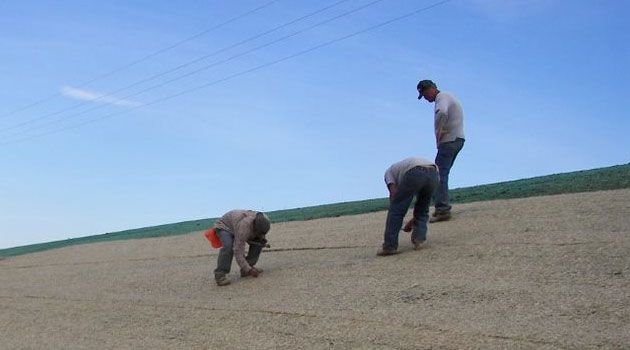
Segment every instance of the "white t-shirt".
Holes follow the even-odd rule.
[[[463,109],[460,102],[452,95],[446,92],[439,92],[435,99],[435,120],[434,124],[435,128],[436,142],[438,145],[445,142],[455,141],[458,137],[464,139]]]

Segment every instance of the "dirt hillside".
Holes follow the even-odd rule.
[[[211,250],[201,233],[162,238],[82,245],[0,260],[0,349],[338,349],[507,348],[542,349],[591,348],[630,348],[630,189],[477,203],[455,206],[455,220],[430,226],[428,248],[413,252],[407,234],[401,233],[401,254],[389,257],[374,256],[382,240],[385,212],[274,225],[269,237],[273,248],[262,254],[260,266],[266,270],[260,278],[239,279],[235,262],[231,276],[232,286],[217,288],[212,278],[217,252]]]

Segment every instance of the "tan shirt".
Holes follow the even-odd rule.
[[[233,250],[236,261],[240,268],[246,272],[247,272],[252,268],[246,260],[245,245],[247,241],[255,237],[254,226],[254,222],[257,212],[249,210],[232,210],[223,215],[220,219],[215,222],[215,228],[232,233],[234,236]]]

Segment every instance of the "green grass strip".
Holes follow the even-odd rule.
[[[454,203],[461,203],[549,195],[630,188],[630,164],[615,166],[532,178],[456,189],[451,191],[451,198]],[[123,231],[23,246],[0,250],[0,258],[20,255],[75,245],[120,240],[137,239],[181,235],[211,227],[216,219],[210,218],[129,230]],[[367,200],[330,204],[301,208],[273,211],[268,213],[272,222],[302,221],[315,219],[367,213],[386,210],[388,206],[387,198],[379,198]]]

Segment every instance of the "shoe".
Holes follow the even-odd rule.
[[[231,282],[227,277],[226,275],[215,275],[215,280],[218,286],[226,286],[231,284]]]
[[[242,278],[250,276],[249,273],[245,272],[244,270],[240,270],[240,275]],[[263,269],[259,268],[255,268],[260,272],[258,273],[262,273],[263,271]]]
[[[381,249],[377,252],[377,256],[385,256],[394,255],[399,253],[399,251],[395,250],[385,249]]]
[[[439,222],[442,221],[446,221],[451,219],[451,213],[449,212],[441,212],[443,213],[438,212],[434,212],[429,221],[431,223]]]
[[[425,241],[416,241],[412,240],[413,248],[416,251],[421,250],[423,249],[425,245],[424,244]]]

